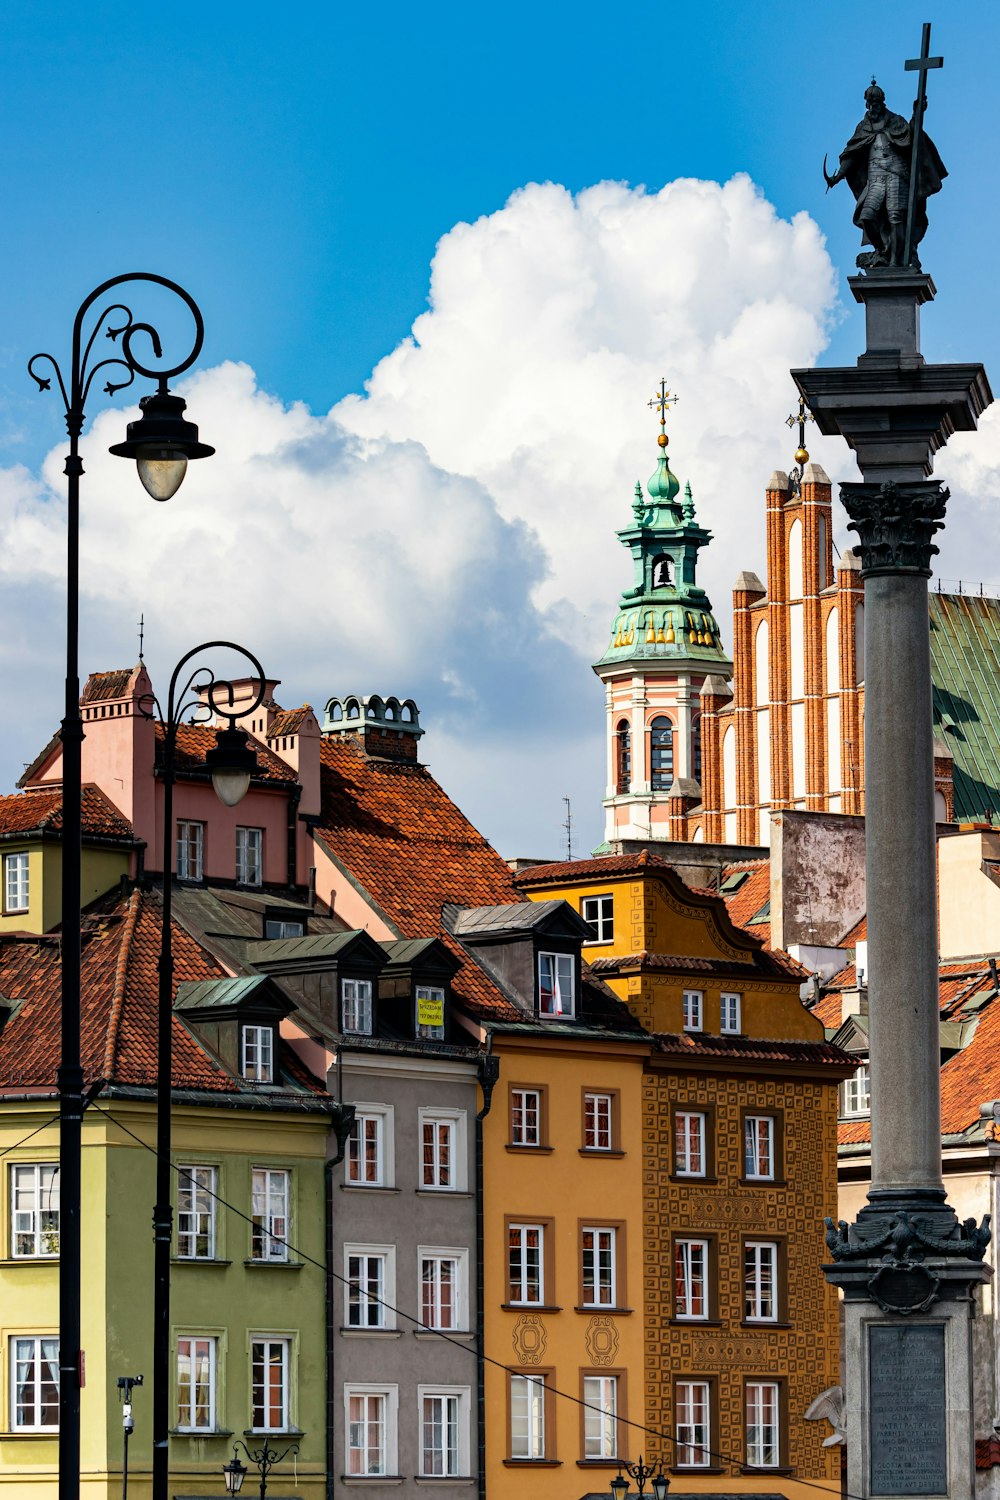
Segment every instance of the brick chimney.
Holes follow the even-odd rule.
[[[325,737],[348,736],[359,743],[369,757],[413,763],[417,762],[417,742],[424,732],[420,726],[417,706],[412,699],[400,700],[395,697],[348,695],[330,698],[321,730]]]

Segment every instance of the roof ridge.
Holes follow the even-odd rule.
[[[141,891],[137,888],[129,898],[127,917],[123,928],[115,976],[104,1057],[103,1072],[106,1079],[111,1079],[113,1071],[120,1027],[132,942],[141,907]]]

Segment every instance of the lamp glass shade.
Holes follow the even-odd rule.
[[[620,1472],[615,1478],[610,1481],[610,1489],[614,1500],[624,1500],[629,1488],[629,1482]]]
[[[185,477],[188,460],[184,453],[175,448],[151,446],[136,455],[138,476],[147,493],[156,501],[167,501],[175,495]]]
[[[665,1500],[669,1490],[670,1481],[668,1477],[661,1472],[652,1479],[652,1488],[655,1500]]]
[[[235,807],[247,793],[253,773],[257,768],[257,757],[250,745],[247,733],[232,725],[217,731],[215,746],[206,753],[205,764],[210,773],[216,794],[225,806]]]
[[[249,788],[252,773],[244,770],[220,768],[212,771],[213,787],[220,801],[227,807],[234,807],[242,801]]]
[[[248,1470],[235,1455],[228,1465],[223,1466],[223,1472],[225,1479],[227,1494],[237,1494],[241,1489]]]

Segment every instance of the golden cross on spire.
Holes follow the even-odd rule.
[[[647,404],[649,408],[658,411],[661,432],[658,438],[658,443],[661,448],[666,448],[668,440],[665,431],[666,413],[670,407],[677,404],[680,398],[677,394],[670,392],[667,388],[665,379],[661,379],[659,394],[654,396]]]

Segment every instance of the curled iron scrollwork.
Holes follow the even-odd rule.
[[[163,722],[165,735],[174,738],[185,713],[208,709],[218,717],[229,717],[231,725],[237,719],[249,717],[262,703],[268,687],[262,665],[250,651],[236,643],[223,640],[204,642],[186,653],[175,667],[170,680],[166,715],[154,693],[143,694],[138,703],[140,714],[149,719],[159,718]],[[257,686],[252,698],[237,707],[233,680],[216,677],[211,667],[206,664],[194,667],[178,692],[178,684],[186,667],[201,653],[217,649],[230,650],[245,658],[251,665]]]

